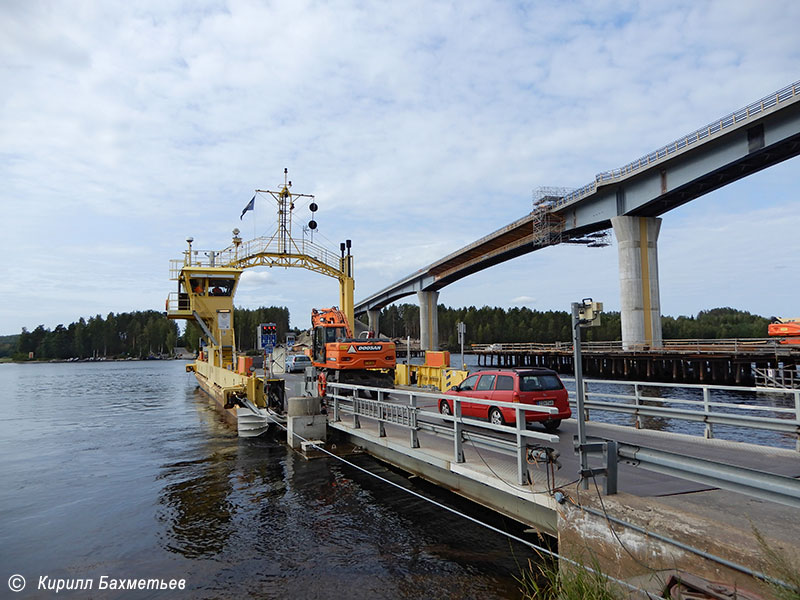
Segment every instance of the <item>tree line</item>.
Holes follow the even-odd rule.
[[[110,312],[104,319],[100,314],[87,319],[83,318],[66,326],[60,323],[52,330],[40,325],[32,331],[22,328],[21,334],[0,338],[0,356],[11,357],[16,360],[28,360],[31,355],[34,360],[118,358],[145,358],[153,356],[171,356],[176,347],[184,347],[193,352],[199,348],[198,340],[202,334],[200,328],[193,322],[188,322],[182,336],[176,322],[166,318],[165,313],[149,310],[114,314]],[[257,328],[260,323],[274,322],[277,326],[278,339],[282,341],[289,330],[289,310],[285,307],[263,307],[256,309],[234,309],[234,326],[238,350],[243,351],[256,349]]]
[[[115,314],[111,311],[104,319],[100,314],[85,320],[83,317],[67,326],[60,324],[52,330],[40,325],[32,331],[23,328],[18,338],[15,359],[24,360],[31,356],[35,359],[75,359],[130,357],[141,358],[172,353],[179,336],[177,324],[169,320],[160,312],[149,310]]]
[[[507,309],[485,306],[481,308],[474,307],[458,308],[439,306],[438,317],[440,348],[453,351],[458,350],[457,322],[466,323],[466,344],[479,343],[503,343],[524,342],[553,343],[558,341],[571,342],[571,315],[565,311],[538,311],[523,307]],[[662,316],[662,330],[664,339],[709,339],[767,337],[767,325],[775,318],[767,318],[731,308],[726,307],[702,311],[695,316]],[[412,304],[401,304],[388,306],[381,311],[380,328],[382,333],[393,338],[419,338],[419,307]],[[621,339],[621,321],[619,312],[602,313],[600,326],[586,329],[583,338],[588,341],[615,341]]]
[[[258,344],[258,326],[263,323],[276,323],[277,341],[283,342],[289,329],[289,310],[285,307],[261,307],[256,309],[235,308],[233,320],[237,351],[242,352],[256,351]],[[203,336],[199,326],[192,321],[188,321],[182,341],[187,350],[195,352],[199,349],[199,339]]]
[[[163,313],[152,311],[138,311],[82,318],[68,326],[61,324],[51,331],[40,325],[31,332],[24,328],[18,336],[4,336],[0,342],[0,356],[11,356],[17,360],[27,360],[31,351],[35,359],[70,359],[135,357],[171,355],[175,346],[183,346],[193,352],[198,351],[201,328],[189,321],[182,336],[176,322],[167,319]],[[466,344],[528,342],[551,343],[558,341],[571,342],[570,315],[565,311],[538,311],[523,307],[507,309],[486,306],[459,308],[439,306],[438,314],[440,346],[445,350],[458,351],[457,322],[466,323]],[[726,307],[702,311],[695,316],[662,317],[663,339],[706,339],[766,337],[768,325],[773,319]],[[256,351],[258,340],[258,324],[273,322],[277,325],[278,340],[282,342],[289,331],[290,315],[287,307],[262,307],[255,309],[234,308],[234,326],[238,352]],[[393,338],[419,338],[419,306],[412,304],[395,304],[381,310],[380,332]],[[613,341],[621,338],[620,316],[618,312],[602,313],[601,326],[585,329],[584,339],[588,341]]]

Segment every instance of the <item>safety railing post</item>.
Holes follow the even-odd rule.
[[[338,393],[334,395],[333,402],[333,419],[335,423],[341,421],[340,410],[340,406],[339,402]]]
[[[710,400],[710,390],[707,386],[703,386],[703,401],[705,420],[705,428],[704,437],[707,439],[713,439],[713,426],[709,419],[710,412],[710,408],[709,404]]]
[[[409,397],[409,404],[412,414],[413,421],[412,426],[410,430],[410,448],[420,448],[418,434],[416,427],[417,400],[416,396],[412,393]]]
[[[378,391],[378,402],[381,403],[378,408],[379,412],[378,416],[379,418],[379,437],[386,437],[385,425],[383,420],[385,417],[383,403],[382,405],[384,394],[382,391]]]
[[[795,404],[795,416],[797,428],[796,429],[796,451],[800,452],[800,390],[795,390],[794,394]]]
[[[358,390],[352,390],[353,394],[353,400],[352,398],[353,406],[353,427],[358,430],[361,426],[360,425],[358,401]]]
[[[606,464],[605,493],[607,495],[613,495],[617,493],[618,469],[618,446],[617,441],[609,440],[605,442]]]
[[[462,442],[461,404],[459,399],[453,399],[453,415],[454,419],[453,423],[454,427],[454,462],[459,463],[465,462],[463,451]]]
[[[527,451],[525,440],[522,434],[525,423],[525,416],[521,407],[515,407],[516,427],[517,463],[517,481],[518,485],[526,485],[528,482],[528,477],[526,457]]]
[[[635,382],[634,387],[635,397],[636,415],[635,428],[639,430],[642,426],[642,421],[640,413],[641,397],[639,384]]]

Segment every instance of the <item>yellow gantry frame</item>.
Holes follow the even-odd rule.
[[[311,271],[335,278],[339,281],[340,296],[339,307],[346,317],[349,325],[353,328],[354,310],[354,280],[352,276],[352,255],[344,257],[341,261],[342,266],[340,271],[314,257],[304,254],[290,254],[270,252],[259,252],[249,255],[243,256],[224,265],[241,269],[260,266],[304,268]]]

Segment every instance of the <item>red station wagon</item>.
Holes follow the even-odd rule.
[[[548,432],[557,431],[562,420],[571,416],[567,392],[556,372],[549,369],[537,368],[506,370],[487,370],[476,373],[466,378],[462,383],[448,391],[448,394],[504,402],[517,402],[547,406],[555,406],[560,411],[553,415],[532,411],[525,411],[526,423],[541,422]],[[515,410],[511,408],[461,401],[462,416],[482,418],[499,425],[516,423]],[[439,404],[440,413],[448,415],[453,414],[452,400],[440,399]]]

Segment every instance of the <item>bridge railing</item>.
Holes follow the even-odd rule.
[[[568,204],[579,200],[594,193],[599,185],[614,181],[624,177],[640,169],[645,168],[670,156],[692,145],[709,139],[714,135],[730,127],[739,125],[748,120],[761,115],[767,110],[777,105],[795,98],[800,94],[800,80],[742,108],[722,117],[647,154],[619,168],[602,172],[596,175],[594,181],[567,194],[554,204],[553,210],[557,210]]]
[[[713,425],[725,425],[748,429],[760,429],[792,435],[795,439],[795,449],[800,453],[800,389],[786,389],[719,386],[696,384],[677,384],[589,379],[584,379],[586,416],[588,421],[592,410],[631,415],[635,428],[645,428],[645,418],[652,417],[671,419],[704,424],[704,437],[710,439],[714,437]],[[712,394],[729,393],[733,391],[766,394],[792,402],[794,406],[758,405],[713,400]],[[702,396],[702,400],[648,395],[647,390],[682,389]],[[575,411],[575,392],[570,390],[570,404]],[[621,390],[614,392],[608,392],[608,386],[619,386]],[[574,383],[574,378],[563,378],[564,382]],[[770,413],[778,416],[768,416],[763,413]]]
[[[361,428],[360,420],[364,418],[377,421],[379,425],[379,437],[386,437],[385,422],[409,429],[409,448],[419,448],[418,430],[425,429],[441,433],[446,432],[453,436],[453,463],[466,463],[463,447],[465,424],[475,428],[514,434],[514,442],[469,432],[470,439],[484,446],[512,453],[516,456],[518,485],[526,485],[528,481],[527,461],[528,451],[528,440],[553,443],[559,442],[559,436],[526,429],[526,412],[557,414],[559,409],[553,407],[494,401],[459,396],[450,394],[400,389],[388,389],[329,382],[327,396],[332,402],[332,422],[341,421],[343,412],[353,417],[353,428]],[[515,426],[497,425],[473,419],[465,419],[462,415],[461,404],[466,401],[473,404],[480,404],[513,409],[515,413]],[[438,400],[450,400],[453,405],[453,415],[448,415],[424,410],[418,406],[418,400],[424,398]],[[432,416],[451,424],[450,428],[422,422],[420,414]],[[390,394],[393,402],[385,401]],[[378,399],[365,398],[367,394]]]

